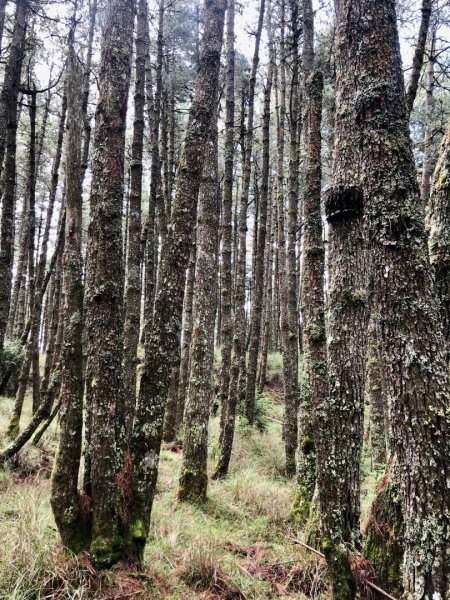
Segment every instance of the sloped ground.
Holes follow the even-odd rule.
[[[72,599],[107,599],[148,598],[172,600],[205,599],[325,598],[326,594],[324,565],[317,558],[290,542],[285,536],[295,534],[290,518],[291,504],[295,483],[283,477],[283,449],[280,426],[276,421],[281,419],[282,412],[275,390],[272,399],[264,401],[265,411],[274,421],[265,421],[268,429],[263,433],[251,431],[239,423],[230,477],[221,482],[211,482],[208,502],[202,507],[176,501],[176,489],[181,466],[181,450],[179,445],[163,448],[158,493],[154,506],[151,540],[147,548],[144,573],[129,572],[120,567],[100,574],[90,564],[88,556],[69,557],[60,546],[49,503],[51,459],[56,442],[55,427],[45,435],[39,448],[28,446],[6,472],[0,472],[0,599],[25,600],[37,598]],[[4,432],[12,404],[12,400],[1,398],[0,403],[0,432]],[[218,418],[213,418],[211,424],[210,465],[214,465],[214,457],[217,446]],[[27,408],[24,421],[30,416]]]

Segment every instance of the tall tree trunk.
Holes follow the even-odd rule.
[[[252,162],[254,106],[257,69],[259,62],[259,50],[265,10],[265,0],[261,0],[259,14],[258,25],[255,38],[255,47],[249,84],[248,99],[248,118],[244,149],[243,182],[239,206],[239,218],[238,222],[239,236],[238,251],[236,262],[233,333],[231,368],[228,395],[226,405],[222,407],[223,415],[221,419],[221,428],[219,442],[219,456],[214,474],[216,478],[223,477],[227,474],[231,455],[235,427],[236,409],[239,393],[239,380],[245,358],[245,303],[247,214]],[[254,419],[254,404],[246,406],[247,418],[251,424]]]
[[[274,204],[273,186],[271,181],[269,195],[268,218],[269,226],[266,238],[266,245],[264,262],[265,266],[264,285],[264,310],[263,308],[264,319],[261,346],[261,356],[258,375],[258,393],[262,395],[266,383],[267,365],[271,329],[272,325],[272,293],[273,271],[274,243]]]
[[[234,32],[235,10],[234,0],[228,0],[227,9],[226,53],[225,142],[225,156],[224,179],[222,203],[222,214],[221,235],[222,239],[220,283],[221,299],[221,363],[219,401],[223,411],[227,402],[230,378],[233,327],[232,322],[232,288],[233,284],[232,267],[232,255],[233,233],[232,227],[233,215],[233,180],[234,158],[235,80],[235,61]]]
[[[26,344],[25,354],[19,377],[19,383],[12,414],[7,431],[9,437],[15,438],[19,432],[20,422],[25,395],[28,385],[30,369],[34,366],[38,349],[39,322],[36,318],[36,309],[35,294],[36,290],[35,273],[35,217],[36,167],[35,163],[36,141],[36,93],[32,92],[30,96],[29,112],[30,116],[30,139],[28,169],[27,223],[26,240],[26,251],[28,262],[28,296],[30,331],[25,338]],[[33,409],[35,409],[36,394],[33,388]]]
[[[124,392],[126,416],[126,424],[127,438],[131,436],[132,424],[136,399],[137,365],[137,350],[139,341],[140,323],[141,289],[141,210],[142,190],[144,127],[146,47],[147,9],[147,0],[139,0],[137,16],[136,59],[136,73],[134,107],[134,123],[131,162],[131,185],[129,205],[127,273],[125,301],[124,350]]]
[[[83,73],[74,48],[75,24],[69,33],[69,53],[67,69],[67,87],[68,109],[66,151],[65,211],[66,215],[64,252],[63,259],[64,329],[61,362],[61,410],[59,443],[52,476],[51,502],[54,515],[64,546],[77,553],[86,548],[89,538],[81,510],[78,489],[78,482],[81,452],[83,416],[83,356],[82,352],[83,302],[81,240],[82,236],[82,132],[83,120],[82,105]]]
[[[422,15],[417,42],[413,59],[412,70],[410,79],[406,94],[406,107],[408,116],[410,115],[413,109],[415,99],[417,95],[422,68],[425,54],[427,37],[431,18],[432,8],[432,0],[422,0],[422,5],[421,9]]]
[[[323,546],[331,573],[334,597],[341,599],[355,598],[356,586],[349,564],[348,550],[359,546],[360,539],[360,465],[363,436],[364,383],[367,318],[367,272],[363,215],[363,196],[360,184],[359,156],[356,152],[359,142],[358,132],[355,126],[356,115],[354,109],[354,73],[349,66],[349,33],[346,29],[347,10],[340,1],[337,7],[336,104],[335,139],[332,186],[326,191],[325,210],[329,226],[329,283],[328,358],[329,396],[320,399],[314,409],[314,424],[319,500],[322,524]]]
[[[305,521],[308,517],[316,482],[316,466],[313,436],[313,421],[312,408],[317,405],[321,398],[328,395],[328,384],[324,292],[325,255],[324,247],[321,208],[321,131],[323,79],[319,72],[314,72],[314,20],[312,0],[303,0],[303,92],[305,99],[304,129],[305,175],[303,206],[303,266],[301,288],[301,301],[303,316],[304,354],[302,376],[301,399],[299,406],[299,440],[297,460],[297,473],[298,489],[295,500],[296,513],[300,521]]]
[[[184,410],[187,394],[189,382],[191,341],[192,337],[193,321],[193,300],[195,280],[196,250],[195,238],[190,252],[189,265],[187,270],[183,305],[181,351],[179,371],[179,376],[178,397],[173,399],[178,402],[173,407],[173,412],[172,416],[175,421],[175,425],[174,429],[182,423],[184,416]],[[166,420],[169,420],[171,415],[167,413]],[[167,435],[166,441],[174,441],[169,439]],[[171,410],[168,405],[167,410]]]
[[[122,217],[124,174],[124,157],[127,102],[130,81],[134,12],[134,0],[112,0],[107,8],[103,32],[99,82],[99,100],[97,105],[91,192],[85,296],[87,360],[87,390],[86,401],[91,420],[89,448],[90,476],[92,495],[92,533],[91,554],[96,564],[103,566],[112,564],[119,558],[122,542],[118,532],[117,510],[118,504],[117,474],[121,467],[120,453],[125,441],[122,384],[123,334],[123,290]]]
[[[163,78],[164,24],[165,0],[160,0],[159,4],[158,21],[156,78],[156,87],[154,96],[151,87],[150,74],[151,76],[150,57],[147,58],[147,80],[148,84],[147,89],[151,147],[151,170],[149,204],[148,216],[145,228],[146,256],[144,294],[145,298],[144,315],[144,329],[143,336],[146,340],[152,329],[158,264],[156,248],[158,247],[158,229],[163,242],[165,236],[167,225],[162,196],[160,147],[160,128]]]
[[[434,101],[435,76],[434,69],[435,59],[436,29],[433,25],[431,35],[425,91],[425,119],[424,128],[423,151],[422,173],[421,184],[421,198],[425,208],[430,200],[431,182],[433,174],[432,145],[432,124]]]
[[[438,162],[434,173],[431,194],[426,213],[426,224],[429,235],[429,254],[435,282],[436,294],[440,308],[447,362],[450,361],[450,228],[450,125],[441,146]]]
[[[255,225],[256,245],[254,263],[254,288],[252,296],[252,308],[250,330],[250,337],[247,372],[246,393],[247,403],[255,403],[256,381],[259,350],[260,346],[263,299],[264,287],[263,289],[265,267],[264,263],[266,244],[267,218],[268,214],[269,192],[270,146],[270,111],[274,61],[273,43],[271,43],[269,54],[269,64],[266,84],[264,92],[264,109],[262,121],[262,154],[261,187],[259,205],[259,219]]]
[[[17,101],[19,90],[22,66],[25,48],[26,28],[29,8],[27,0],[17,0],[16,5],[16,9],[9,56],[6,64],[2,89],[0,95],[0,176],[2,172],[7,140],[7,135],[8,127],[12,127],[16,116],[12,116],[13,111],[17,112]]]
[[[9,0],[1,0],[0,3],[0,56],[2,53],[2,45],[4,30],[5,18],[6,8],[8,1]]]
[[[393,446],[398,462],[405,531],[404,585],[406,595],[414,599],[431,598],[444,599],[450,595],[449,560],[448,553],[450,537],[448,508],[450,504],[449,470],[450,440],[450,422],[448,410],[449,384],[440,317],[431,276],[423,218],[409,133],[394,3],[390,0],[344,0],[339,11],[340,30],[338,41],[348,40],[347,71],[351,74],[355,120],[352,125],[360,130],[363,156],[363,189],[368,222],[374,307],[379,313],[383,362],[386,366],[391,415]],[[369,22],[373,25],[369,29],[361,25]]]
[[[165,402],[167,396],[171,366],[177,361],[186,269],[189,257],[196,217],[197,198],[201,181],[203,157],[211,119],[217,99],[218,81],[223,32],[224,15],[226,4],[224,0],[205,0],[204,33],[195,93],[189,116],[184,147],[180,158],[175,196],[170,225],[162,253],[152,330],[146,341],[146,351],[132,440],[132,456],[135,473],[133,487],[133,501],[130,514],[128,558],[132,560],[141,559],[148,533],[152,501],[154,496],[163,426]]]
[[[209,137],[204,160],[203,179],[199,195],[197,235],[197,254],[193,308],[194,319],[191,346],[190,375],[187,400],[185,410],[185,430],[183,446],[183,459],[178,491],[178,499],[183,500],[201,501],[206,499],[208,478],[207,469],[208,439],[208,422],[213,393],[214,332],[217,303],[217,289],[218,237],[219,221],[218,152],[217,108],[212,117]]]
[[[297,443],[297,406],[299,397],[298,382],[298,353],[296,332],[292,332],[292,325],[290,316],[289,297],[288,271],[286,247],[284,178],[286,103],[286,74],[285,63],[286,59],[285,42],[285,1],[281,1],[280,59],[276,75],[276,86],[278,90],[277,135],[278,156],[277,161],[277,213],[278,219],[277,242],[279,277],[281,330],[281,337],[283,361],[283,379],[285,408],[283,433],[284,437],[286,461],[286,473],[289,477],[296,473],[296,462],[295,458]]]
[[[3,159],[6,151],[5,171],[2,177],[2,189],[1,193],[2,205],[0,251],[0,355],[3,351],[3,346],[8,320],[11,298],[12,271],[14,252],[14,214],[16,154],[17,118],[17,101],[19,90],[24,52],[27,11],[27,2],[17,1],[15,21],[9,59],[6,65],[2,90],[0,98],[0,173],[2,173]],[[6,3],[3,1],[3,18]]]

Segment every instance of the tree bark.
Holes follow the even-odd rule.
[[[121,468],[121,451],[125,442],[122,379],[123,335],[123,266],[122,221],[125,133],[128,95],[130,79],[134,14],[134,0],[114,0],[108,4],[103,32],[99,82],[99,100],[97,105],[91,192],[85,300],[87,360],[87,389],[86,402],[90,417],[89,459],[92,496],[92,533],[91,554],[97,566],[109,566],[119,559],[122,544],[117,521],[118,502],[117,475]]]
[[[417,94],[422,68],[425,54],[427,37],[431,18],[432,8],[432,0],[422,0],[422,5],[421,9],[422,15],[417,42],[413,59],[412,70],[410,79],[406,94],[406,107],[408,116],[411,114]]]
[[[210,132],[204,159],[203,178],[199,196],[197,235],[197,255],[194,290],[193,311],[194,316],[191,349],[189,385],[185,410],[183,452],[183,459],[178,490],[179,500],[202,501],[206,499],[208,478],[207,469],[208,439],[208,423],[213,394],[214,332],[217,301],[218,232],[219,226],[218,147],[217,108],[212,116]]]
[[[354,122],[361,135],[363,186],[371,252],[373,303],[379,314],[383,362],[386,366],[389,390],[393,445],[398,461],[403,514],[405,519],[404,587],[406,596],[415,600],[425,598],[444,599],[450,595],[449,562],[450,535],[449,524],[450,489],[449,485],[450,423],[448,411],[449,383],[439,311],[432,282],[423,218],[409,133],[394,3],[390,0],[360,0],[356,3],[345,0],[341,13],[342,33],[348,41],[348,60],[345,67],[352,73]]]
[[[247,217],[249,193],[251,177],[253,141],[254,134],[253,129],[255,92],[257,70],[259,62],[259,52],[265,7],[265,0],[261,0],[258,24],[255,39],[255,47],[249,84],[248,97],[248,113],[247,128],[245,136],[243,174],[243,184],[240,198],[238,228],[239,232],[236,264],[233,333],[231,368],[227,402],[222,408],[221,428],[219,440],[219,457],[213,476],[217,478],[224,477],[228,472],[234,436],[236,410],[239,394],[239,380],[245,358],[245,298]],[[246,413],[249,423],[253,423],[254,417],[254,401],[252,405],[246,403]]]
[[[64,328],[61,361],[61,399],[59,443],[52,476],[51,503],[56,523],[65,547],[76,553],[86,548],[89,540],[89,532],[81,510],[78,489],[78,482],[81,454],[83,415],[83,354],[82,350],[83,300],[81,240],[82,236],[82,143],[83,112],[82,107],[83,73],[74,48],[75,25],[72,26],[69,36],[69,52],[66,83],[67,87],[68,109],[66,151],[65,211],[66,215],[63,266]]]
[[[171,366],[177,361],[186,269],[189,258],[196,216],[197,197],[201,181],[203,157],[211,119],[217,99],[218,81],[223,33],[224,16],[226,4],[224,0],[205,0],[204,33],[195,93],[189,116],[184,146],[179,163],[177,185],[169,228],[162,252],[152,331],[146,340],[146,351],[132,440],[132,459],[134,468],[133,501],[130,510],[131,518],[128,530],[128,546],[126,553],[129,560],[141,560],[148,533],[151,508],[155,490],[163,425],[165,403],[168,389]]]
[[[234,37],[235,5],[233,0],[228,0],[227,11],[226,56],[226,85],[225,144],[225,159],[222,207],[222,231],[221,266],[220,282],[221,296],[221,364],[219,401],[222,408],[226,406],[228,396],[230,377],[233,325],[232,320],[232,292],[233,280],[231,255],[232,257],[233,231],[232,225],[233,217],[233,181],[234,159],[235,80],[235,56]]]
[[[429,236],[428,242],[430,259],[435,281],[436,294],[440,308],[447,362],[450,360],[450,126],[442,142],[438,162],[434,173],[430,199],[426,209],[426,225]]]
[[[299,407],[299,439],[297,459],[297,476],[298,488],[295,499],[295,513],[300,522],[305,522],[308,517],[316,483],[316,461],[313,437],[313,422],[312,408],[319,403],[321,398],[328,396],[328,383],[324,292],[325,258],[321,209],[321,133],[323,82],[323,77],[318,71],[314,71],[314,22],[312,0],[303,0],[303,91],[305,100],[304,131],[305,166],[303,208],[303,265],[301,290],[304,348],[301,395]]]
[[[145,102],[146,32],[148,15],[147,10],[147,0],[139,0],[137,15],[136,54],[136,73],[134,107],[134,121],[131,164],[131,184],[129,205],[127,273],[125,300],[124,351],[124,394],[125,402],[127,439],[131,436],[136,398],[137,368],[137,350],[139,341],[140,325],[141,287],[141,215],[144,131],[145,127],[144,114]]]
[[[3,161],[6,149],[6,158],[2,182],[2,221],[1,225],[0,254],[0,355],[3,351],[3,346],[8,320],[11,298],[12,271],[14,254],[14,212],[16,155],[17,119],[17,101],[19,90],[24,52],[27,13],[27,2],[17,1],[15,21],[9,59],[6,65],[2,90],[0,98],[0,173],[2,173]],[[3,2],[3,15],[7,3]]]
[[[434,73],[436,34],[436,30],[434,26],[432,28],[429,53],[427,73],[425,89],[425,119],[424,128],[423,151],[422,171],[421,184],[421,198],[425,208],[430,200],[431,182],[433,174],[432,145],[432,124],[434,101],[435,73]]]
[[[250,339],[248,357],[246,389],[246,397],[247,403],[255,404],[256,380],[259,351],[260,347],[262,312],[264,287],[263,289],[265,268],[264,260],[265,256],[269,194],[270,145],[270,134],[271,98],[274,62],[273,42],[271,44],[269,54],[269,64],[264,95],[264,108],[262,120],[262,153],[261,186],[258,211],[259,218],[255,226],[255,236],[257,231],[257,237],[254,264],[254,287],[252,297],[252,308],[250,328]]]
[[[21,73],[25,47],[26,28],[29,8],[27,0],[18,0],[16,3],[16,9],[9,56],[5,67],[5,71],[2,89],[0,95],[0,176],[3,169],[3,165],[6,148],[8,127],[14,126],[13,123],[16,117],[11,114],[14,110],[17,114],[17,101],[19,90]]]

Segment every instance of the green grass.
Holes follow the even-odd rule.
[[[284,448],[279,421],[283,418],[280,390],[275,385],[262,401],[266,428],[263,433],[250,429],[242,418],[238,419],[229,477],[221,481],[210,481],[207,502],[202,506],[178,502],[176,497],[182,454],[167,446],[162,449],[158,487],[152,517],[151,535],[146,549],[144,571],[137,573],[120,567],[100,573],[93,569],[86,556],[70,557],[62,550],[50,507],[50,461],[57,444],[57,423],[53,424],[38,447],[27,444],[12,469],[0,472],[0,600],[69,599],[110,599],[143,598],[174,600],[241,598],[257,600],[287,597],[321,599],[329,598],[326,586],[327,578],[323,562],[301,547],[291,543],[285,535],[299,535],[290,519],[295,482],[284,477]],[[365,447],[363,465],[364,476],[362,494],[363,515],[367,515],[379,474],[370,471],[370,449]],[[213,417],[210,423],[209,467],[213,469],[217,451],[219,420]],[[13,403],[11,399],[0,398],[0,446],[6,442],[2,435],[6,428]],[[270,354],[268,364],[270,382],[281,381],[281,358],[279,354]],[[30,398],[26,397],[22,425],[30,419]]]
[[[133,597],[174,600],[239,597],[255,600],[285,597],[323,598],[323,565],[286,539],[286,532],[291,531],[290,512],[295,483],[283,477],[283,447],[280,424],[269,421],[265,433],[250,431],[239,419],[229,478],[216,482],[210,482],[207,502],[202,506],[177,502],[176,494],[182,454],[167,447],[162,450],[157,494],[154,505],[151,533],[145,556],[144,572],[138,574],[119,568],[103,573],[94,572],[86,557],[69,557],[61,547],[49,503],[50,485],[48,469],[37,470],[37,465],[45,465],[56,446],[56,425],[45,435],[39,448],[29,445],[23,451],[13,470],[7,469],[0,474],[0,600],[25,600],[39,598],[72,599]],[[209,467],[213,468],[216,457],[219,419],[213,418],[210,425],[210,448]],[[5,430],[13,401],[1,398],[0,403],[0,433]],[[282,407],[267,401],[272,418],[280,419]],[[30,418],[30,398],[26,400],[22,424]],[[302,595],[301,588],[317,593]]]

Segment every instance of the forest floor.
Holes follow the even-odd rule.
[[[119,567],[99,574],[91,565],[87,556],[69,557],[60,545],[49,502],[52,459],[56,444],[55,426],[46,433],[39,447],[28,445],[9,469],[0,473],[0,600],[67,599],[96,599],[109,600],[144,599],[187,600],[194,599],[253,600],[279,598],[329,599],[324,561],[292,541],[298,534],[291,515],[295,483],[283,476],[284,453],[281,431],[282,407],[275,373],[274,381],[265,396],[264,405],[266,428],[263,432],[253,431],[238,421],[230,475],[225,481],[210,482],[207,502],[201,506],[178,502],[176,496],[182,453],[180,445],[165,446],[162,451],[157,495],[153,508],[151,535],[145,555],[145,568],[141,573]],[[0,398],[0,445],[12,407],[12,399]],[[362,502],[367,511],[375,485],[375,475],[367,467]],[[210,466],[214,466],[218,434],[218,417],[210,419]],[[23,421],[29,418],[30,407],[27,403]]]

